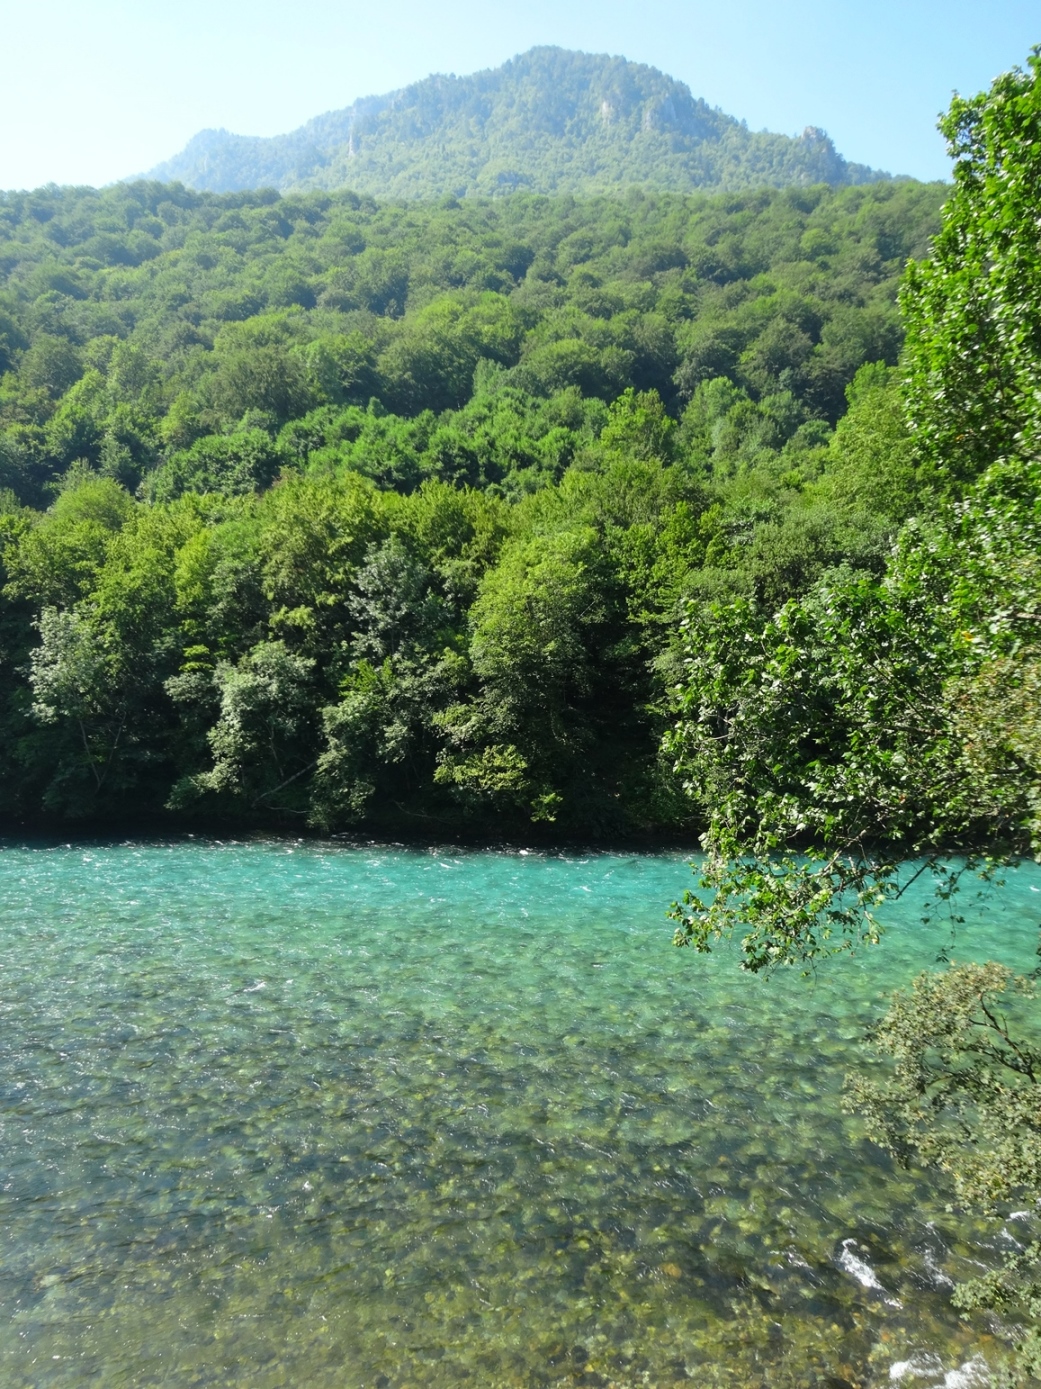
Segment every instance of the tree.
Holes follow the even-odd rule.
[[[38,388],[46,392],[52,399],[57,400],[79,379],[82,371],[82,359],[74,345],[66,339],[42,332],[26,352],[20,364],[19,373],[22,382],[31,389]]]
[[[900,1160],[917,1159],[949,1175],[959,1201],[1004,1220],[1009,1204],[1026,1198],[1036,1213],[1041,1199],[1041,1050],[1030,1040],[1027,1012],[1036,999],[1035,983],[992,963],[952,967],[943,973],[918,975],[910,990],[897,993],[887,1014],[872,1034],[873,1049],[895,1063],[885,1080],[851,1076],[846,1087],[849,1107],[865,1117],[871,1137]],[[958,1286],[953,1299],[961,1308],[991,1310],[1013,1320],[1029,1319],[1016,1344],[1018,1369],[1032,1376],[1041,1376],[1041,1240],[1015,1246],[995,1268]]]
[[[154,501],[169,501],[188,492],[201,493],[214,492],[231,495],[254,492],[269,487],[283,463],[279,450],[265,430],[253,427],[222,435],[209,435],[194,442],[190,448],[172,453],[148,479],[144,491]]]
[[[472,612],[471,661],[481,689],[473,701],[446,711],[440,721],[449,741],[436,779],[469,795],[524,807],[534,820],[556,818],[570,770],[589,744],[589,730],[579,711],[597,683],[597,639],[610,617],[612,583],[594,530],[585,528],[518,541],[507,547],[500,563],[486,578]]]
[[[750,908],[749,966],[813,957],[839,932],[874,931],[863,912],[896,888],[896,861],[902,853],[938,854],[944,846],[987,844],[1005,851],[1028,845],[1037,765],[1024,758],[1007,709],[982,752],[965,727],[964,708],[1009,657],[1022,664],[1041,611],[1041,573],[1038,566],[1041,478],[1037,464],[1002,454],[1028,444],[1040,417],[1041,333],[1031,327],[1041,270],[1026,189],[1034,187],[1041,128],[1041,56],[1032,54],[1029,73],[1007,73],[985,95],[955,102],[942,125],[958,163],[956,187],[932,261],[909,271],[903,306],[908,317],[909,413],[913,433],[948,491],[973,474],[979,478],[937,524],[909,522],[883,582],[838,572],[774,614],[745,603],[690,618],[687,679],[680,692],[680,718],[670,743],[694,795],[710,810],[708,878],[718,893],[709,905],[692,899],[679,915],[681,939],[706,948],[715,933],[733,928]],[[791,846],[811,848],[810,862],[770,857]],[[979,423],[955,438],[955,412]]]
[[[249,810],[272,805],[302,814],[306,801],[298,782],[314,769],[313,740],[313,701],[308,690],[314,661],[291,654],[282,642],[262,642],[235,664],[219,662],[213,677],[220,699],[220,714],[208,737],[213,756],[213,768],[180,780],[171,797],[171,808],[180,809],[208,793]],[[182,687],[175,685],[170,692],[176,697]]]
[[[30,600],[42,605],[71,606],[92,587],[112,541],[133,512],[133,500],[114,480],[102,479],[86,469],[67,477],[67,485],[46,514],[6,554],[9,596]]]
[[[45,796],[48,803],[77,809],[81,814],[92,805],[93,798],[104,790],[126,728],[127,709],[114,677],[113,665],[100,634],[83,614],[45,607],[39,621],[40,645],[32,652],[30,681],[34,697],[32,713],[42,725],[66,724],[71,734],[71,748],[59,760],[57,773]],[[87,785],[83,789],[74,785],[85,775]]]
[[[706,885],[715,895],[677,909],[681,940],[705,949],[716,936],[749,926],[744,945],[749,969],[799,962],[877,935],[872,912],[886,896],[901,891],[900,860],[918,854],[939,871],[943,853],[957,846],[1008,853],[1029,849],[1041,772],[1041,746],[1032,740],[1027,719],[1037,625],[1040,618],[1041,465],[996,464],[941,523],[909,523],[883,578],[840,568],[773,614],[752,599],[691,611],[686,632],[686,676],[677,694],[679,718],[668,743],[690,793],[708,817]],[[1017,683],[1028,696],[1009,698]]]
[[[1016,68],[998,78],[989,91],[970,98],[956,97],[941,124],[954,163],[954,190],[944,206],[941,230],[926,261],[910,268],[901,295],[907,328],[909,420],[921,455],[937,468],[950,489],[976,475],[1000,458],[1037,456],[1041,441],[1041,254],[1036,225],[1036,191],[1041,181],[1041,50],[1032,51],[1025,71]]]

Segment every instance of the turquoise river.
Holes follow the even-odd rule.
[[[857,1043],[888,991],[949,948],[956,958],[998,958],[1026,971],[1036,963],[1041,873],[1025,867],[960,927],[920,924],[920,900],[894,911],[882,946],[823,967],[815,978],[742,976],[731,948],[704,958],[673,950],[665,910],[691,880],[682,855],[491,853],[288,841],[58,844],[6,841],[0,849],[0,1377],[3,1388],[193,1386],[305,1389],[536,1386],[973,1386],[1002,1347],[1000,1326],[961,1321],[950,1305],[951,1281],[998,1260],[1027,1222],[979,1222],[947,1211],[948,1192],[933,1178],[895,1168],[841,1111],[842,1075],[862,1062]]]

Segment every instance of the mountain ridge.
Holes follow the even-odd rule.
[[[201,191],[231,192],[271,185],[282,192],[342,188],[390,197],[491,196],[521,189],[537,193],[596,193],[635,183],[678,192],[821,183],[835,186],[879,181],[890,175],[843,159],[825,132],[811,126],[799,137],[750,131],[746,124],[693,96],[688,86],[652,67],[621,58],[539,46],[497,67],[466,76],[436,74],[384,95],[363,97],[343,109],[324,113],[285,135],[258,138],[210,128],[195,135],[179,154],[153,168],[146,177],[182,182]]]

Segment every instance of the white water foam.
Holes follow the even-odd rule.
[[[924,1261],[925,1269],[936,1287],[954,1288],[954,1280],[948,1275],[940,1267],[931,1251],[927,1250],[924,1255]]]
[[[890,1381],[898,1382],[909,1376],[921,1379],[928,1377],[930,1389],[981,1389],[989,1383],[988,1367],[982,1358],[977,1356],[959,1367],[946,1371],[939,1357],[929,1352],[913,1355],[909,1360],[894,1363],[889,1369]]]
[[[887,1305],[897,1308],[903,1307],[900,1300],[890,1296],[877,1277],[874,1271],[867,1262],[853,1253],[853,1249],[859,1247],[855,1239],[849,1238],[842,1242],[842,1250],[837,1259],[838,1266],[853,1277],[864,1287],[881,1293]]]
[[[909,1360],[894,1363],[890,1368],[889,1375],[891,1380],[897,1382],[910,1375],[917,1377],[931,1376],[935,1377],[943,1374],[943,1364],[939,1357],[930,1353],[923,1353],[912,1356]]]

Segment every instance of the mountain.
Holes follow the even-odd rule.
[[[653,68],[618,58],[539,46],[497,68],[464,77],[436,75],[385,96],[364,98],[345,109],[321,115],[292,133],[270,138],[239,136],[224,130],[202,130],[179,154],[150,171],[149,177],[218,193],[272,186],[282,191],[349,187],[359,192],[401,198],[502,194],[511,191],[595,193],[630,184],[680,191],[826,183],[836,185],[873,182],[890,176],[844,159],[824,132],[810,126],[799,138],[749,130],[745,124],[692,96],[688,87]]]

